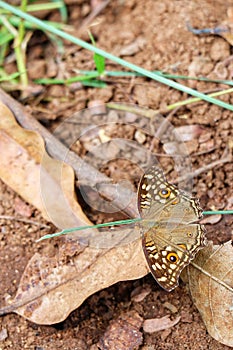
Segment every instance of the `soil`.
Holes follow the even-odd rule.
[[[149,334],[139,327],[138,345],[117,347],[120,349],[138,349],[151,350],[180,349],[225,350],[231,348],[214,340],[207,332],[204,324],[190,297],[187,286],[183,282],[170,294],[159,288],[150,274],[139,280],[119,283],[97,293],[89,298],[62,323],[50,326],[36,325],[15,314],[10,314],[1,318],[0,349],[70,350],[101,349],[116,349],[106,345],[103,340],[110,325],[126,315],[137,315],[143,321],[149,318],[159,318],[168,315],[172,319],[180,315],[180,321],[173,327]],[[149,70],[159,70],[173,74],[231,79],[233,74],[231,57],[232,47],[223,37],[209,35],[197,36],[187,30],[186,21],[196,28],[215,27],[227,20],[227,13],[232,1],[218,0],[148,1],[140,2],[135,0],[119,1],[109,3],[92,22],[96,23],[91,27],[97,46]],[[157,110],[186,98],[185,94],[144,78],[119,78],[107,77],[107,88],[84,87],[80,85],[69,87],[57,85],[41,89],[36,97],[32,93],[20,100],[30,108],[34,116],[50,130],[54,130],[64,120],[94,101],[131,103]],[[15,294],[22,274],[30,258],[39,248],[34,239],[48,231],[42,225],[52,225],[45,221],[37,210],[27,203],[2,182],[0,182],[0,215],[13,217],[0,220],[1,306],[5,305],[6,301]],[[216,106],[205,103],[200,103],[181,108],[168,117],[174,126],[191,125],[199,124],[205,131],[201,137],[188,143],[193,168],[197,169],[222,157],[227,146],[232,150],[233,125],[231,113]],[[36,30],[29,43],[27,57],[28,72],[31,80],[41,77],[41,71],[47,77],[68,77],[73,75],[76,69],[89,70],[94,69],[92,53],[65,42],[63,56],[57,53],[54,44],[42,33]],[[204,210],[219,209],[232,209],[233,203],[232,164],[226,163],[202,173],[194,179],[194,191]],[[67,0],[69,15],[69,24],[78,29],[99,1],[77,1]],[[233,226],[233,217],[225,215],[218,222],[206,224],[208,238],[219,244],[230,239]],[[130,174],[136,170],[127,161],[119,160],[102,169],[109,177],[121,166],[120,178],[124,172]],[[117,128],[106,131],[107,136],[125,138],[125,132],[129,137],[150,146],[151,139],[144,140],[143,135]],[[215,90],[219,85],[190,80],[185,83],[189,86],[204,92]],[[85,213],[95,222],[109,221],[111,218],[103,213],[85,209]],[[166,169],[172,181],[172,165],[165,158],[160,161]],[[111,62],[106,63],[107,70],[121,70],[122,68]],[[58,12],[47,13],[46,19],[59,20]],[[14,62],[9,60],[5,67],[9,73],[15,70]],[[227,94],[220,98],[226,102],[233,103],[233,94]],[[33,225],[29,222],[14,220],[20,218],[37,221],[39,226]],[[138,300],[133,295],[148,291],[145,297]],[[87,151],[84,143],[78,149],[80,156]],[[89,40],[86,32],[81,32],[80,37],[85,40]],[[20,99],[19,93],[13,93],[14,98]],[[120,219],[114,214],[113,220]],[[135,186],[137,181],[131,183]]]

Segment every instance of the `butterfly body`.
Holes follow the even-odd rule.
[[[181,272],[190,262],[195,257],[196,253],[206,245],[205,230],[204,226],[194,222],[202,218],[202,212],[198,200],[192,197],[188,194],[180,190],[175,186],[167,182],[161,170],[157,166],[153,166],[149,171],[145,173],[140,182],[138,196],[139,210],[143,219],[141,225],[143,237],[142,240],[143,249],[152,274],[160,286],[169,291],[178,286],[179,278]]]

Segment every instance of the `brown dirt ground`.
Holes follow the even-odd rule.
[[[129,51],[121,57],[150,70],[159,70],[177,74],[192,75],[215,76],[221,62],[225,70],[225,78],[232,79],[232,65],[223,65],[232,53],[232,47],[222,38],[214,36],[196,36],[186,30],[185,23],[188,19],[194,27],[213,27],[225,21],[230,1],[216,0],[151,1],[139,2],[135,0],[111,2],[95,20],[96,24],[92,28],[98,47],[118,55],[123,52],[123,48]],[[96,344],[107,329],[109,322],[129,311],[135,311],[144,319],[157,317],[181,315],[180,321],[170,329],[150,334],[142,331],[143,343],[137,349],[151,350],[158,349],[225,350],[229,348],[217,342],[209,336],[198,312],[193,304],[186,287],[183,283],[172,293],[167,293],[158,287],[150,275],[140,280],[119,283],[90,297],[62,323],[54,326],[40,326],[29,322],[14,313],[0,318],[1,329],[7,329],[7,338],[0,342],[0,349],[48,349],[74,350],[97,349]],[[36,118],[52,129],[61,121],[75,112],[87,106],[88,101],[96,100],[129,102],[155,109],[162,108],[166,105],[185,99],[184,94],[143,78],[108,78],[109,84],[106,89],[88,88],[79,88],[75,91],[68,87],[54,86],[47,88],[36,98],[31,97],[25,100],[25,104],[30,105]],[[1,220],[0,244],[1,282],[1,300],[3,306],[8,296],[13,296],[28,260],[39,249],[34,239],[46,231],[33,225],[12,220]],[[174,125],[200,124],[210,133],[211,139],[200,148],[199,144],[193,145],[192,162],[195,169],[221,158],[223,151],[233,137],[231,113],[215,106],[202,103],[178,110],[171,120]],[[56,54],[54,47],[46,38],[36,32],[30,42],[28,53],[28,67],[30,78],[36,78],[40,67],[46,76],[70,76],[74,69],[93,69],[92,53],[80,49],[67,42],[65,46],[65,53],[59,65],[54,60],[52,65],[51,56]],[[203,173],[195,179],[195,190],[205,211],[211,208],[230,208],[233,202],[232,191],[232,164],[225,165]],[[6,185],[0,182],[0,214],[28,218],[41,223],[45,223],[39,212],[24,201]],[[233,219],[229,216],[224,216],[217,224],[207,225],[208,237],[218,243],[224,242],[230,238],[233,227]],[[77,27],[91,11],[90,2],[69,0],[69,23]],[[150,293],[140,303],[133,300],[132,293],[137,287],[150,288]],[[213,91],[217,86],[193,81],[186,84],[202,91]],[[109,221],[109,217],[89,213],[90,218],[99,221]],[[134,42],[140,37],[142,45],[130,52],[129,45]],[[106,69],[122,69],[109,61]],[[229,103],[233,103],[232,95],[226,95],[222,99]],[[55,20],[59,17],[54,13],[46,17]],[[6,67],[10,73],[14,67],[10,62]],[[203,155],[195,156],[197,150],[204,151]],[[86,34],[82,34],[83,39],[87,39]],[[121,165],[127,169],[128,163]],[[117,137],[125,137],[119,133]]]

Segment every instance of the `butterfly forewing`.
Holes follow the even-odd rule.
[[[170,291],[177,286],[180,274],[184,267],[188,265],[198,251],[206,245],[205,233],[205,229],[203,225],[193,224],[193,222],[198,220],[203,215],[198,200],[181,191],[175,186],[167,182],[162,171],[156,166],[154,166],[145,173],[140,182],[138,193],[138,200],[139,210],[143,219],[142,222],[143,239],[142,240],[143,248],[148,264],[155,279],[165,290]]]
[[[171,198],[166,198],[167,183],[163,173],[157,166],[154,166],[149,169],[149,171],[144,174],[139,184],[138,197],[138,208],[140,213],[142,217],[146,216],[151,210],[152,208],[159,211],[162,210],[165,205],[177,196],[177,188],[171,185],[169,189],[171,192]],[[161,197],[160,192],[163,193],[164,191],[164,198]]]

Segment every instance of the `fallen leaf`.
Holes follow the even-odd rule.
[[[27,202],[38,208],[46,219],[52,221],[58,228],[64,228],[78,226],[91,223],[83,212],[82,209],[76,199],[74,191],[74,173],[71,167],[63,162],[53,159],[46,153],[42,137],[36,132],[23,129],[16,121],[11,111],[4,104],[0,102],[0,148],[5,151],[0,153],[0,178],[23,198]]]
[[[201,315],[208,331],[211,336],[218,341],[226,345],[233,347],[233,249],[232,242],[230,241],[220,246],[214,246],[210,244],[201,251],[198,254],[195,260],[195,266],[189,265],[188,269],[189,287],[193,300]],[[208,276],[197,268],[196,264],[210,275]],[[220,283],[224,283],[230,288],[227,288]]]
[[[11,312],[16,312],[31,321],[40,324],[53,324],[63,321],[69,314],[72,311],[82,304],[85,299],[92,294],[117,282],[125,280],[134,279],[142,277],[148,273],[148,267],[141,246],[141,239],[126,241],[124,245],[122,241],[116,246],[111,248],[99,249],[79,244],[76,238],[68,239],[57,249],[52,257],[47,257],[37,253],[30,260],[24,272],[15,298],[10,305],[0,310],[0,314]],[[135,235],[135,229],[131,230],[125,230],[131,235]]]
[[[109,326],[107,330],[103,336],[100,340],[98,344],[98,348],[102,350],[135,350],[139,348],[143,341],[142,332],[141,334],[140,330],[142,323],[142,319],[137,312],[129,312],[112,321]]]
[[[143,326],[143,328],[144,332],[149,333],[151,333],[161,331],[172,327],[177,324],[180,320],[180,316],[177,317],[173,320],[172,321],[169,317],[169,315],[167,315],[161,318],[148,319],[144,321]]]
[[[201,224],[214,224],[218,223],[221,219],[222,217],[222,215],[218,214],[220,215],[215,214],[217,215],[210,215],[201,220]]]
[[[143,301],[146,297],[148,295],[151,293],[151,288],[148,284],[148,286],[141,286],[137,287],[132,291],[131,296],[132,301],[139,302]]]

